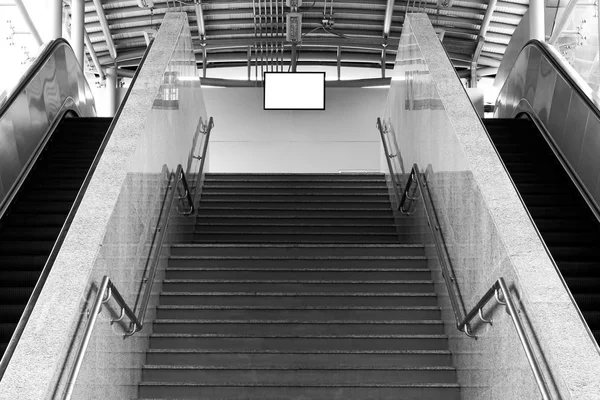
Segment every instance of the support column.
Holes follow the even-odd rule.
[[[50,39],[56,39],[62,37],[62,0],[49,0],[49,4],[50,8],[49,12],[50,24]]]
[[[76,57],[82,68],[84,68],[84,5],[84,0],[72,0],[71,5],[72,18],[71,21],[71,43]]]
[[[545,41],[545,23],[544,19],[545,7],[545,0],[530,0],[529,7],[530,36],[530,39],[536,39],[541,41]]]
[[[107,68],[106,78],[107,77],[106,83],[106,87],[108,92],[108,103],[109,107],[108,107],[110,115],[109,116],[113,117],[116,113],[118,104],[117,97],[117,85],[118,81],[117,72],[116,68]]]

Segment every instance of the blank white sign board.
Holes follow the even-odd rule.
[[[325,110],[325,72],[299,72],[293,73],[271,72],[264,73],[264,110]]]

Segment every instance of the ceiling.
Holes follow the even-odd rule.
[[[85,1],[85,26],[102,67],[114,66],[115,60],[119,68],[136,68],[146,48],[145,33],[158,29],[165,14],[170,11],[184,11],[188,14],[199,70],[210,70],[212,76],[216,76],[214,68],[233,67],[247,67],[248,63],[286,71],[291,63],[292,45],[285,40],[285,14],[290,11],[283,0],[195,0],[200,3],[201,13],[197,11],[193,0],[181,1],[154,0],[154,8],[140,8],[137,0],[102,0],[102,5],[117,58],[111,56],[99,16],[93,1]],[[367,0],[305,1],[298,10],[302,15],[302,32],[304,36],[297,54],[298,65],[319,65],[376,68],[382,71],[382,58],[387,69],[393,66],[407,6],[407,1]],[[476,61],[479,75],[495,75],[510,38],[528,7],[528,0],[439,0],[451,2],[446,6],[440,6],[433,0],[410,3],[410,11],[427,12],[436,31],[442,36],[442,42],[456,68],[465,77],[471,69],[472,62]],[[313,29],[321,27],[325,4],[328,15],[333,10],[334,30],[347,38],[342,38],[319,29],[311,33]],[[388,4],[393,4],[390,32],[388,38],[384,33],[384,24]],[[198,21],[203,18],[204,34]]]

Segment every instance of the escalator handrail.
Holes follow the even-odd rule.
[[[579,96],[586,104],[591,111],[600,119],[600,101],[589,86],[567,61],[560,55],[556,49],[547,43],[535,39],[531,39],[523,47],[521,51],[522,53],[528,46],[536,47],[547,59],[553,66],[558,73],[567,81],[569,85]]]
[[[534,354],[530,339],[524,328],[521,318],[512,298],[512,295],[502,276],[498,278],[469,312],[464,312],[465,308],[461,297],[456,278],[452,269],[446,245],[438,221],[434,206],[427,185],[423,182],[423,178],[415,162],[406,187],[402,196],[403,207],[407,205],[406,209],[399,209],[406,215],[410,215],[411,203],[421,198],[424,208],[424,213],[431,231],[443,276],[455,317],[457,329],[473,339],[477,339],[477,335],[472,332],[470,322],[479,315],[481,323],[492,324],[492,320],[484,318],[483,309],[494,297],[498,305],[506,306],[506,311],[510,316],[522,346],[543,400],[548,400],[552,399],[547,383],[544,378],[538,361]],[[416,188],[412,196],[409,195],[411,182],[416,184]],[[418,190],[420,197],[414,196]]]
[[[115,125],[138,78],[139,72],[151,49],[153,42],[152,40],[148,46],[133,77],[129,87],[121,103],[93,160],[62,227],[52,248],[47,260],[42,269],[28,302],[3,355],[0,361],[0,381],[3,376],[27,323],[52,267],[52,266],[58,255],[60,249],[85,193],[90,183],[92,176],[95,171],[106,146],[114,130]],[[55,49],[64,42],[71,47],[64,39],[57,39],[50,44],[44,51],[44,55],[51,54],[54,50],[48,52],[49,48]],[[35,70],[39,71],[39,64]]]
[[[22,91],[26,89],[31,82],[37,75],[37,74],[56,50],[59,46],[67,46],[71,49],[71,46],[67,40],[63,38],[59,38],[53,40],[46,44],[41,51],[37,59],[29,67],[17,83],[11,90],[8,95],[2,103],[0,103],[0,119],[19,96]]]

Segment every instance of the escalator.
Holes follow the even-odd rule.
[[[600,343],[600,295],[597,290],[600,285],[600,224],[597,219],[545,139],[530,119],[485,119],[484,123],[493,142],[528,210],[597,342]]]
[[[40,277],[44,269],[45,265],[72,208],[88,172],[105,137],[112,118],[71,118],[65,117],[59,124],[9,207],[0,221],[0,357],[3,355]]]

